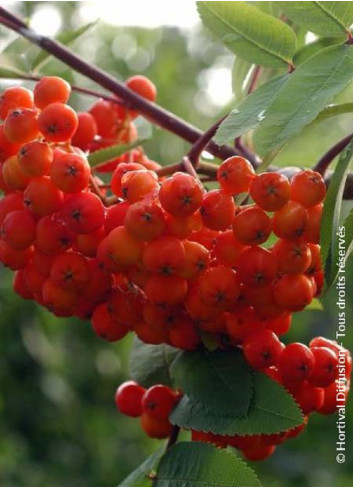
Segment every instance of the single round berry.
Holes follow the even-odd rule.
[[[326,192],[325,182],[320,174],[311,170],[305,170],[293,176],[291,183],[291,199],[302,204],[304,207],[309,208],[320,204],[324,199]]]
[[[246,337],[243,344],[243,352],[247,361],[253,368],[261,370],[277,364],[283,348],[281,343],[276,334],[268,329],[265,329],[254,333]]]
[[[279,371],[284,381],[290,383],[300,383],[309,378],[314,367],[315,359],[311,350],[303,344],[299,343],[291,343],[283,350],[280,356],[278,365]]]
[[[290,201],[273,214],[273,232],[280,238],[290,240],[299,238],[303,236],[306,230],[308,218],[307,212],[304,206],[298,202]]]
[[[11,143],[22,144],[26,143],[36,138],[39,134],[39,126],[37,118],[37,113],[34,109],[22,108],[16,108],[8,113],[4,123],[4,133],[6,137]]]
[[[260,207],[266,211],[274,211],[278,210],[282,207],[289,201],[291,194],[291,187],[288,179],[279,173],[274,173],[271,172],[265,173],[259,175],[252,181],[250,189],[250,194],[255,203]]]
[[[157,420],[168,419],[169,415],[176,404],[178,399],[178,397],[174,391],[167,386],[158,384],[151,387],[146,391],[142,399],[142,411]]]
[[[253,246],[246,249],[240,254],[238,261],[238,273],[241,280],[244,284],[254,287],[264,287],[270,284],[276,277],[278,270],[278,262],[276,256],[268,250],[257,246]]]
[[[70,106],[57,102],[46,106],[39,115],[38,120],[38,124],[40,131],[47,140],[56,143],[69,141],[75,133],[78,125],[78,118],[76,113]]]
[[[83,155],[72,153],[67,153],[57,150],[54,154],[54,158],[50,170],[50,178],[56,187],[66,193],[75,193],[84,190],[88,185],[90,177],[90,168],[86,159]]]
[[[229,228],[231,225],[236,208],[232,196],[226,193],[222,190],[214,190],[206,193],[203,199],[201,207],[201,214],[204,225],[210,229],[218,231],[223,231]]]
[[[40,177],[47,174],[53,160],[53,152],[48,143],[37,140],[22,145],[18,153],[18,159],[20,167],[24,174],[30,177]]]
[[[1,227],[1,236],[8,245],[15,249],[19,250],[27,248],[33,244],[35,237],[35,231],[36,227],[35,222],[31,214],[26,210],[18,210],[10,213],[5,218]]]
[[[0,118],[5,120],[9,112],[15,109],[20,107],[29,109],[33,108],[33,96],[31,92],[27,89],[23,87],[9,87],[3,91],[0,96]]]
[[[160,420],[154,418],[147,413],[143,413],[140,419],[141,425],[143,429],[148,436],[152,438],[161,439],[169,437],[172,431],[172,426],[168,419],[164,419]]]
[[[337,379],[339,366],[337,354],[331,349],[322,345],[321,347],[316,347],[310,348],[313,354],[315,359],[315,364],[312,372],[309,378],[309,382],[313,385],[317,387],[326,387],[333,383]]]
[[[234,195],[244,192],[248,192],[251,184],[255,177],[255,172],[249,161],[242,157],[238,156],[234,156],[227,159],[221,164],[217,172],[217,179],[222,189],[229,194]]]
[[[305,274],[297,274],[295,275],[284,275],[274,284],[273,291],[273,295],[275,303],[282,308],[289,311],[299,311],[305,308],[311,301],[314,295],[312,282]]]
[[[203,197],[203,189],[196,179],[192,176],[181,172],[177,172],[162,183],[159,193],[159,197],[162,207],[173,216],[178,217],[187,217],[192,215],[201,205]]]
[[[138,417],[142,415],[142,399],[145,393],[145,389],[133,381],[127,381],[120,385],[117,390],[115,396],[115,402],[118,410],[122,413],[128,416],[133,417]]]
[[[272,222],[270,217],[261,208],[254,206],[243,209],[235,215],[232,225],[234,234],[237,240],[244,245],[258,245],[267,241],[272,229]]]
[[[309,268],[311,261],[311,250],[307,243],[303,240],[293,240],[289,241],[285,240],[278,240],[273,249],[273,253],[277,256],[280,272],[290,274],[297,274],[304,273]]]
[[[50,104],[55,103],[66,103],[69,98],[71,92],[71,88],[69,84],[63,79],[59,77],[55,76],[45,76],[38,82],[36,84],[34,88],[34,102],[37,108],[43,109]]]
[[[240,295],[240,281],[235,271],[227,267],[221,265],[221,266],[210,268],[201,276],[198,282],[200,293],[200,297],[203,302],[212,306],[226,309],[234,304]]]
[[[143,252],[142,258],[145,269],[150,273],[156,273],[166,276],[178,274],[184,268],[186,256],[184,247],[181,241],[177,238],[166,236],[162,236],[148,243]]]

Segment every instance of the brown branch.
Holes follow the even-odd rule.
[[[235,141],[235,148],[241,153],[243,157],[249,160],[252,165],[256,168],[257,167],[261,164],[261,159],[244,145],[240,136]]]
[[[188,153],[188,158],[196,169],[199,165],[199,159],[202,153],[212,139],[221,123],[227,117],[224,116],[214,124],[204,133],[200,137],[193,145]]]
[[[195,179],[201,183],[199,179],[199,177],[194,166],[188,157],[184,157],[182,160],[184,171],[195,178]]]
[[[90,79],[125,101],[125,105],[136,110],[142,115],[157,125],[177,135],[183,139],[191,143],[195,143],[202,135],[201,131],[177,116],[157,105],[143,98],[110,75],[98,68],[87,63],[86,61],[58,42],[38,34],[31,29],[27,28],[22,21],[2,7],[0,7],[0,23],[20,34],[34,44],[45,50],[72,68]],[[219,146],[211,140],[207,146],[207,151],[221,159],[225,159],[231,156],[238,154],[234,149],[229,146]]]
[[[331,163],[343,150],[349,143],[353,137],[353,132],[341,140],[328,150],[320,159],[314,167],[313,170],[319,173],[324,176],[328,168]]]

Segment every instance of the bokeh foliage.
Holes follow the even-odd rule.
[[[116,485],[160,444],[144,437],[137,421],[116,414],[113,397],[116,386],[128,377],[128,353],[132,341],[129,337],[117,345],[106,344],[94,336],[88,323],[72,319],[57,319],[36,305],[16,297],[11,289],[12,274],[4,269],[0,271],[0,485],[75,485],[79,486]],[[154,81],[158,89],[158,103],[204,130],[230,108],[217,106],[207,94],[207,76],[215,69],[232,67],[233,57],[200,28],[188,32],[173,28],[146,29],[113,27],[99,23],[75,43],[75,50],[88,59],[122,80],[134,73],[143,73]],[[308,429],[300,437],[281,446],[270,460],[254,465],[263,486],[350,486],[353,481],[353,410],[350,401],[347,412],[347,460],[343,466],[335,462],[336,418],[313,415]],[[276,164],[284,165],[311,166],[330,145],[349,132],[352,115],[345,115],[318,124],[295,139],[276,159]],[[337,323],[334,288],[325,303],[325,311],[313,311],[297,314],[287,341],[308,341],[312,336],[321,335],[333,338]],[[141,132],[151,136],[145,147],[150,157],[164,164],[179,160],[189,146],[174,136],[140,121]],[[60,11],[66,29],[80,26],[80,10],[82,2],[15,2],[14,8],[28,18],[45,3],[49,3]],[[353,266],[351,258],[347,268],[347,334],[345,345],[353,350]],[[44,68],[46,73],[60,75],[77,84],[92,87],[91,83],[56,61],[50,61]],[[72,102],[77,109],[86,108],[94,99],[73,95]],[[340,102],[351,102],[353,90],[350,86],[339,97]],[[8,32],[0,29],[0,42],[10,39]]]

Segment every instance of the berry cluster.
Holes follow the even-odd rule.
[[[296,437],[304,430],[308,423],[309,415],[314,412],[326,415],[332,414],[340,407],[345,405],[350,385],[350,378],[352,367],[352,359],[348,351],[333,341],[320,337],[315,337],[308,347],[300,343],[293,343],[285,347],[279,343],[280,352],[275,365],[270,361],[271,367],[263,365],[261,370],[274,380],[284,386],[293,396],[304,414],[304,421],[301,425],[283,432],[267,435],[249,435],[245,436],[235,435],[217,435],[210,432],[191,430],[191,440],[214,444],[218,447],[223,448],[230,446],[239,450],[247,460],[260,461],[272,455],[278,445],[289,439]],[[122,384],[117,390],[115,398],[116,406],[120,412],[132,417],[141,417],[141,426],[148,436],[154,438],[165,438],[171,435],[172,426],[168,419],[169,415],[183,395],[180,390],[174,391],[164,385],[154,385],[147,390],[133,381],[129,381]],[[257,349],[257,356],[262,358],[269,357],[273,358],[273,345],[269,346],[268,338],[264,337],[259,334],[256,346],[254,341],[253,353]],[[247,360],[249,351],[245,344],[244,350]]]
[[[133,141],[137,135],[133,120],[138,114],[114,99],[99,100],[86,112],[77,114],[67,103],[72,88],[59,77],[44,77],[35,85],[33,93],[21,86],[5,89],[0,98],[0,187],[5,195],[0,202],[0,262],[15,271],[14,290],[24,298],[35,300],[58,316],[90,319],[95,333],[109,341],[117,341],[132,330],[145,343],[156,344],[165,343],[184,350],[196,350],[205,334],[211,335],[220,348],[240,347],[252,368],[266,372],[292,392],[306,415],[313,411],[329,413],[335,409],[334,396],[342,349],[326,339],[315,339],[308,347],[295,343],[284,347],[279,338],[290,330],[292,313],[303,310],[320,293],[323,282],[319,242],[320,224],[326,189],[322,176],[309,170],[299,172],[289,181],[284,175],[272,172],[256,175],[250,163],[241,156],[230,157],[221,164],[217,171],[218,189],[206,191],[194,171],[177,172],[168,177],[159,177],[160,165],[148,158],[140,147],[91,170],[86,156],[95,150]],[[142,415],[142,426],[152,436],[167,436],[171,428],[167,418],[177,396],[166,387],[155,386],[147,391],[129,384],[116,398],[122,412],[134,416]],[[152,102],[157,97],[154,85],[146,77],[134,76],[127,81],[128,88]],[[274,438],[256,438],[256,445],[240,445],[246,456],[259,458],[273,451]],[[132,388],[132,399],[152,396],[150,401],[134,402],[137,411],[122,407]],[[112,173],[109,183],[102,183],[96,171]],[[159,410],[159,394],[174,400]],[[345,352],[346,371],[349,379],[352,358]],[[350,387],[346,381],[344,397]]]
[[[127,381],[118,388],[115,395],[116,406],[121,413],[131,417],[140,417],[141,425],[146,434],[150,437],[159,439],[169,437],[173,427],[169,421],[169,415],[180,399],[179,393],[175,392],[167,386],[159,384],[151,387],[147,390],[133,381]]]
[[[3,119],[0,142],[1,166],[1,187],[6,194],[0,204],[0,260],[16,272],[15,290],[25,298],[34,299],[58,315],[91,318],[95,333],[111,341],[118,340],[132,329],[146,343],[168,343],[183,349],[195,349],[200,342],[199,330],[214,334],[220,342],[226,337],[233,345],[242,345],[247,336],[257,333],[282,335],[288,331],[292,312],[302,310],[320,292],[322,277],[318,240],[325,185],[320,175],[312,171],[302,171],[290,181],[279,173],[267,173],[256,176],[250,163],[242,157],[232,157],[223,162],[218,171],[220,189],[206,192],[195,176],[180,171],[167,178],[158,178],[158,164],[149,160],[140,149],[105,164],[102,171],[113,171],[109,187],[116,200],[115,204],[107,207],[93,190],[100,180],[92,174],[84,152],[134,138],[132,120],[137,114],[112,101],[100,100],[86,113],[77,114],[67,103],[71,87],[58,77],[45,77],[34,87],[34,94],[22,87],[9,88],[3,92],[0,102],[0,115]],[[126,84],[152,101],[156,96],[154,87],[145,77],[132,77]],[[248,192],[254,203],[249,205],[236,205],[233,198]],[[267,244],[272,231],[277,239],[274,245]]]

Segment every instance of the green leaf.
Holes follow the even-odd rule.
[[[155,345],[146,344],[136,338],[135,339],[131,353],[130,366],[130,371],[132,379],[136,381],[141,385],[145,387],[149,387],[156,384],[172,385],[170,371],[171,363],[180,351],[168,345],[163,344]]]
[[[342,104],[330,105],[323,110],[312,123],[312,125],[323,121],[329,118],[344,114],[351,113],[353,112],[353,103],[344,103]]]
[[[241,435],[272,434],[281,432],[297,426],[303,422],[302,414],[298,406],[290,394],[281,386],[274,381],[263,374],[256,372],[254,374],[254,397],[247,416],[241,417],[221,415],[212,412],[204,405],[199,402],[192,401],[186,396],[183,397],[171,414],[170,419],[172,423],[183,428],[190,429],[224,435],[232,435],[236,434]],[[216,391],[215,395],[219,396]]]
[[[234,95],[237,101],[243,100],[245,93],[245,88],[244,86],[245,80],[253,66],[253,64],[237,56],[234,60],[232,71],[232,86]]]
[[[28,77],[27,73],[24,72],[15,68],[3,66],[1,66],[0,69],[0,78],[5,78],[22,79]]]
[[[342,152],[330,182],[324,203],[320,236],[321,256],[322,263],[325,274],[326,291],[331,287],[337,275],[338,269],[338,261],[340,245],[340,240],[337,234],[339,224],[341,207],[345,183],[349,169],[349,165],[353,154],[353,141],[351,141],[347,147]]]
[[[91,167],[94,167],[102,163],[104,163],[114,159],[120,156],[134,148],[140,145],[145,141],[141,140],[137,140],[133,142],[128,144],[119,144],[100,150],[94,152],[89,155],[87,159]]]
[[[154,473],[157,465],[164,453],[163,449],[161,448],[149,457],[120,483],[119,487],[152,487],[152,480],[149,476]]]
[[[209,444],[198,442],[182,442],[175,445],[168,450],[161,460],[157,472],[157,477],[154,483],[156,487],[249,487],[261,486],[256,475],[250,467],[242,460],[238,458],[232,453],[217,448]]]
[[[96,22],[92,22],[78,28],[74,30],[68,30],[60,33],[55,39],[65,46],[70,44],[81,36],[96,24]],[[31,64],[31,69],[34,70],[44,63],[52,55],[43,49],[37,55],[33,60]]]
[[[281,1],[276,3],[291,20],[298,24],[303,26],[308,30],[322,36],[329,37],[345,37],[349,28],[353,22],[353,5],[351,1],[295,1],[285,2]]]
[[[301,64],[314,55],[315,55],[320,51],[330,46],[337,44],[341,44],[342,40],[337,38],[320,38],[315,41],[305,45],[300,49],[296,52],[293,58],[294,65],[297,66]]]
[[[296,69],[267,110],[266,117],[254,134],[254,142],[259,153],[263,155],[286,142],[298,133],[315,118],[334,96],[344,89],[351,80],[353,75],[353,47],[345,44],[327,48],[310,58]]]
[[[0,55],[0,65],[9,67],[28,73],[30,70],[31,60],[34,55],[38,52],[38,48],[30,44],[28,40],[21,37],[17,37],[4,48]]]
[[[215,139],[218,144],[225,144],[239,136],[258,126],[265,116],[267,107],[272,103],[279,91],[289,78],[289,74],[284,74],[269,81],[261,86],[241,102],[228,116],[219,127],[216,134]]]
[[[274,67],[282,67],[291,62],[296,46],[296,38],[292,29],[281,21],[244,2],[210,1],[197,1],[197,7],[202,21],[225,46],[237,55],[253,63],[263,66]]]
[[[245,416],[248,412],[253,392],[251,369],[246,364],[240,351],[227,351],[217,350],[212,352],[206,351],[183,352],[177,356],[172,365],[171,370],[172,376],[176,383],[191,400],[205,404],[209,410],[215,413],[237,416]]]
[[[345,258],[345,262],[346,262],[353,250],[353,210],[352,208],[350,212],[344,221],[343,225],[345,232],[345,247],[346,251]]]

